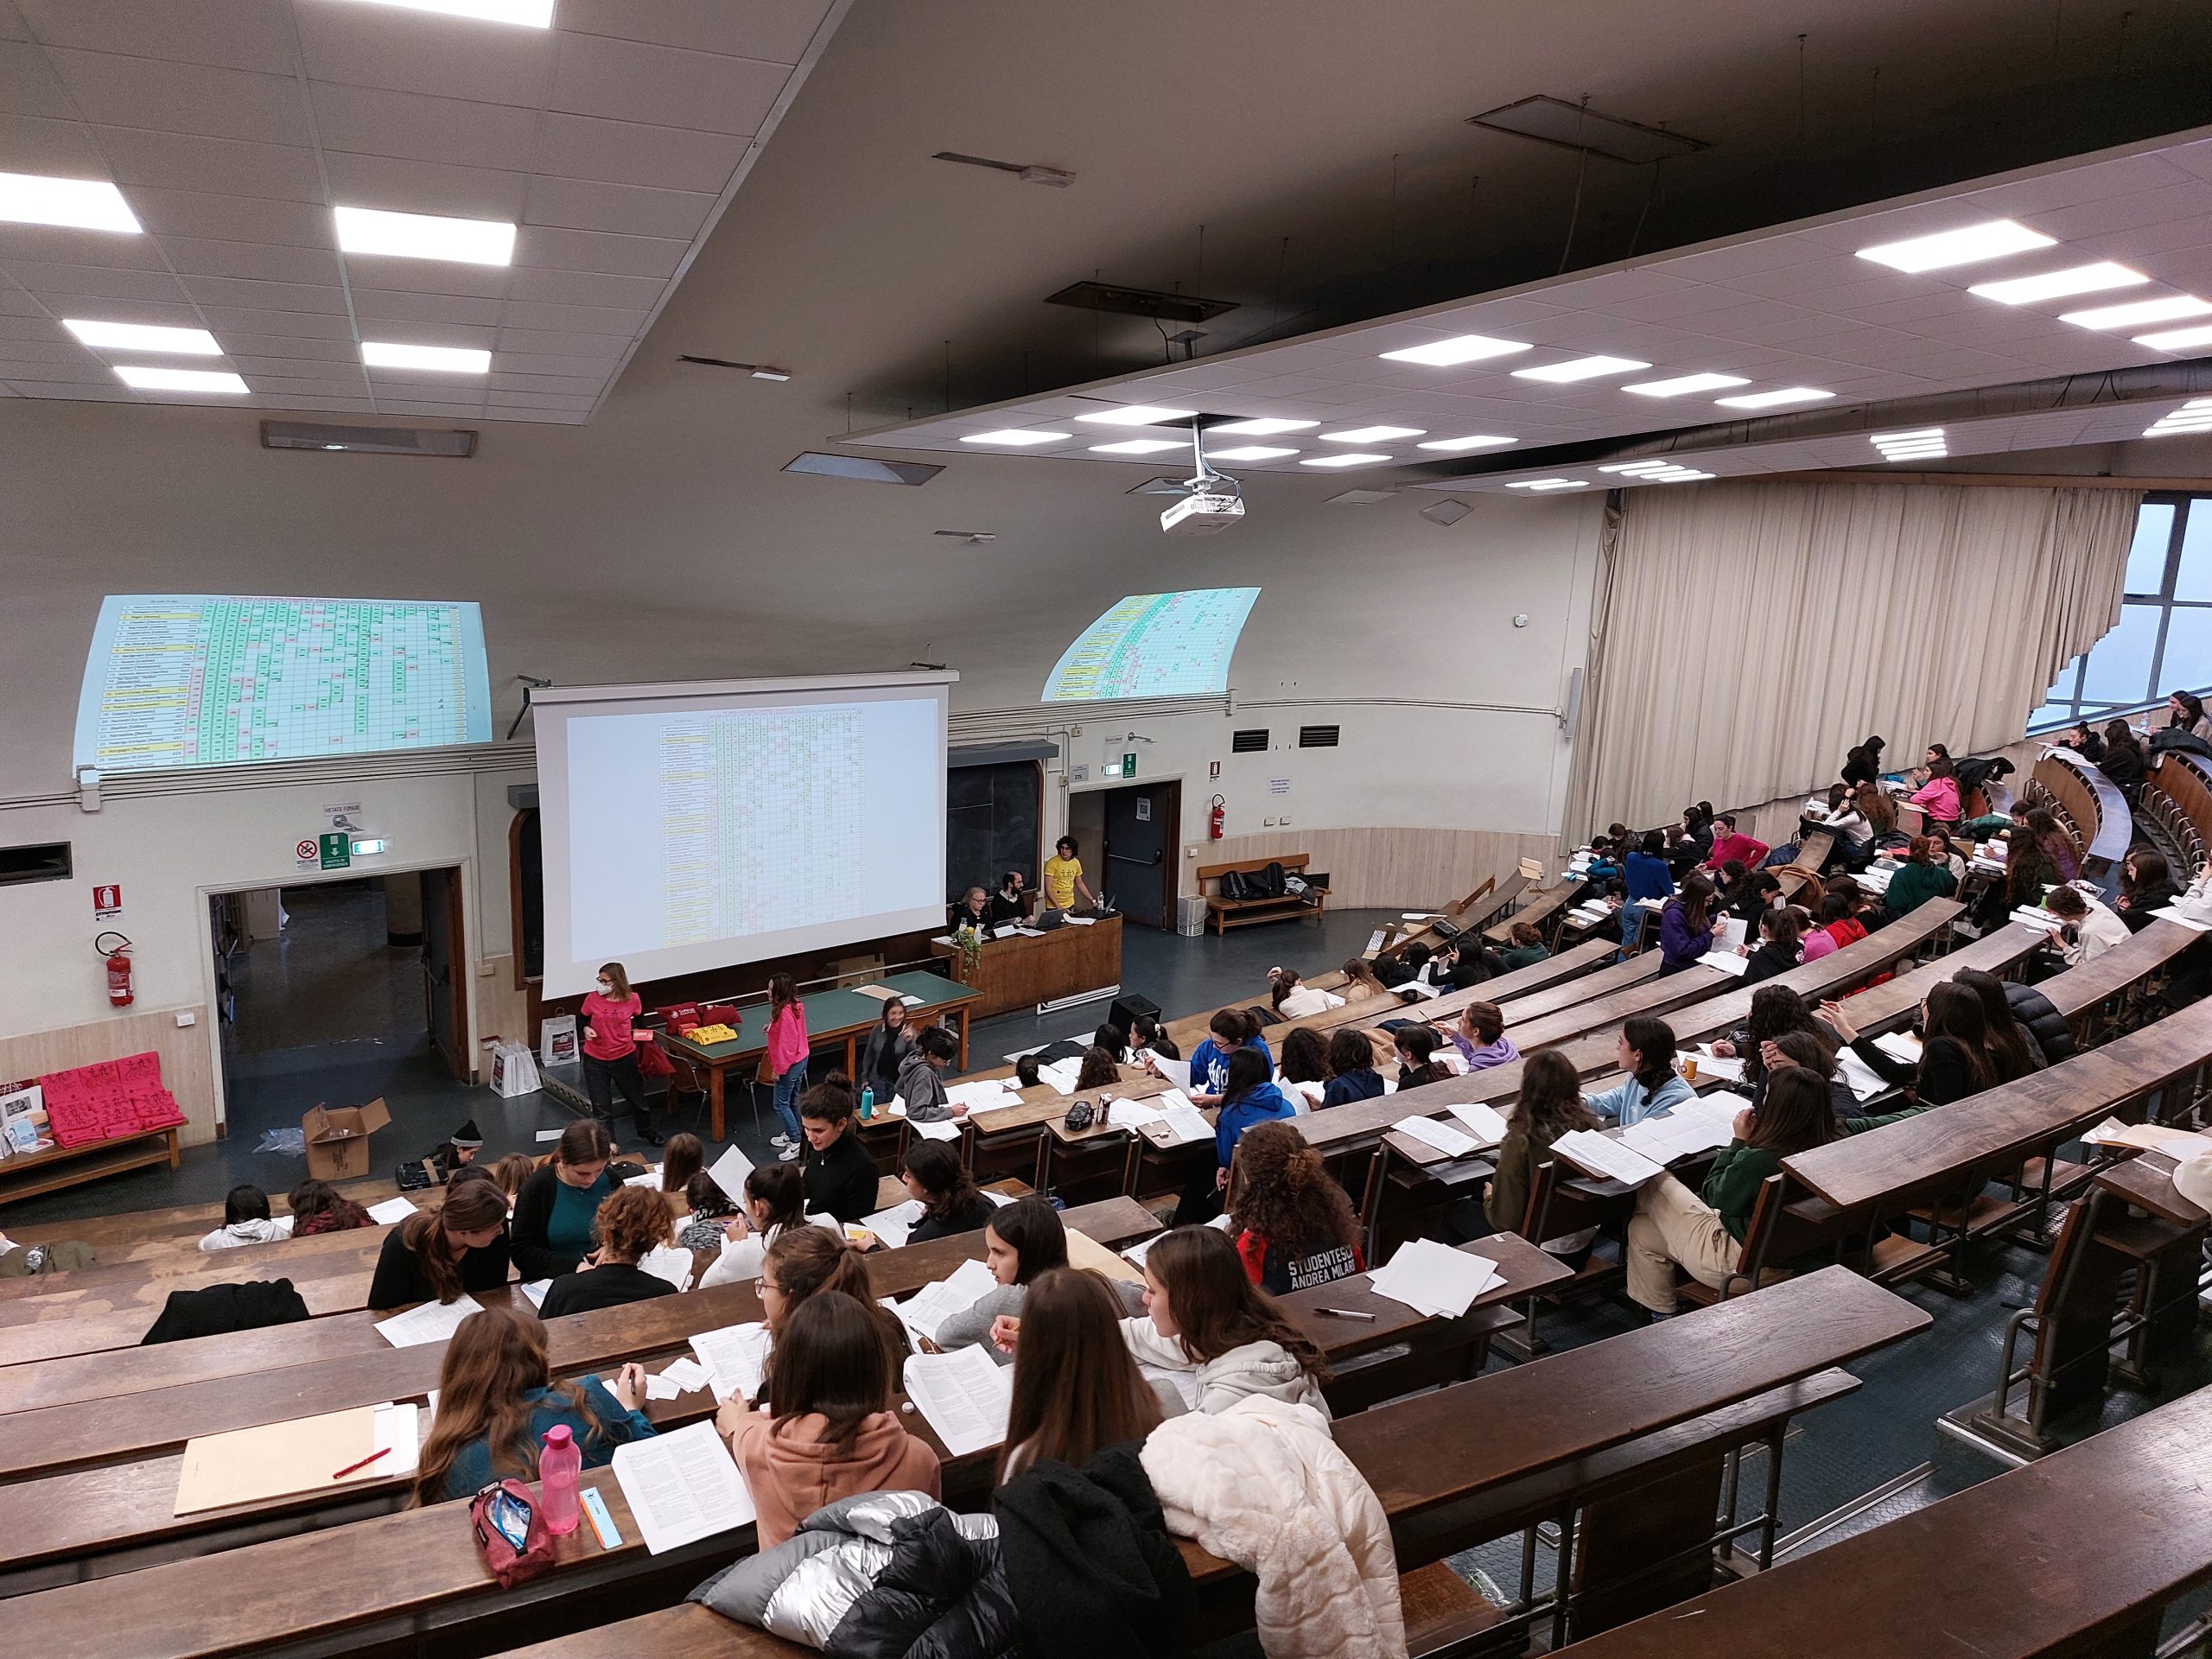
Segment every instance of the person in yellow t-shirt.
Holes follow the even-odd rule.
[[[1047,902],[1052,907],[1065,911],[1074,909],[1078,894],[1084,907],[1096,907],[1097,902],[1083,879],[1083,868],[1076,855],[1076,845],[1071,838],[1064,836],[1056,842],[1055,856],[1045,861],[1041,873]]]

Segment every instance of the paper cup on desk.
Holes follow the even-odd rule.
[[[1694,1084],[1698,1077],[1698,1058],[1693,1055],[1684,1057],[1681,1065],[1681,1074],[1686,1081]]]

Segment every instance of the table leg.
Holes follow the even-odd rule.
[[[709,1091],[710,1108],[710,1128],[713,1140],[719,1144],[725,1139],[725,1068],[719,1065],[709,1065]]]
[[[969,1060],[969,1006],[963,1004],[958,1010],[959,1035],[958,1069],[963,1074],[968,1070]]]
[[[849,1078],[857,1078],[857,1058],[856,1039],[855,1035],[848,1035],[844,1040],[844,1073]]]

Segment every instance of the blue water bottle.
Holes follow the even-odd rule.
[[[872,1085],[864,1085],[859,1099],[859,1116],[864,1121],[872,1119],[874,1098]]]

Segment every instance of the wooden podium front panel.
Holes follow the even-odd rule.
[[[954,976],[982,993],[982,1001],[971,1009],[976,1017],[988,1017],[1116,985],[1120,980],[1122,918],[1115,915],[1088,925],[1066,925],[1033,936],[1018,935],[984,942],[974,976],[963,978],[957,947],[932,942],[931,953],[951,962]]]

